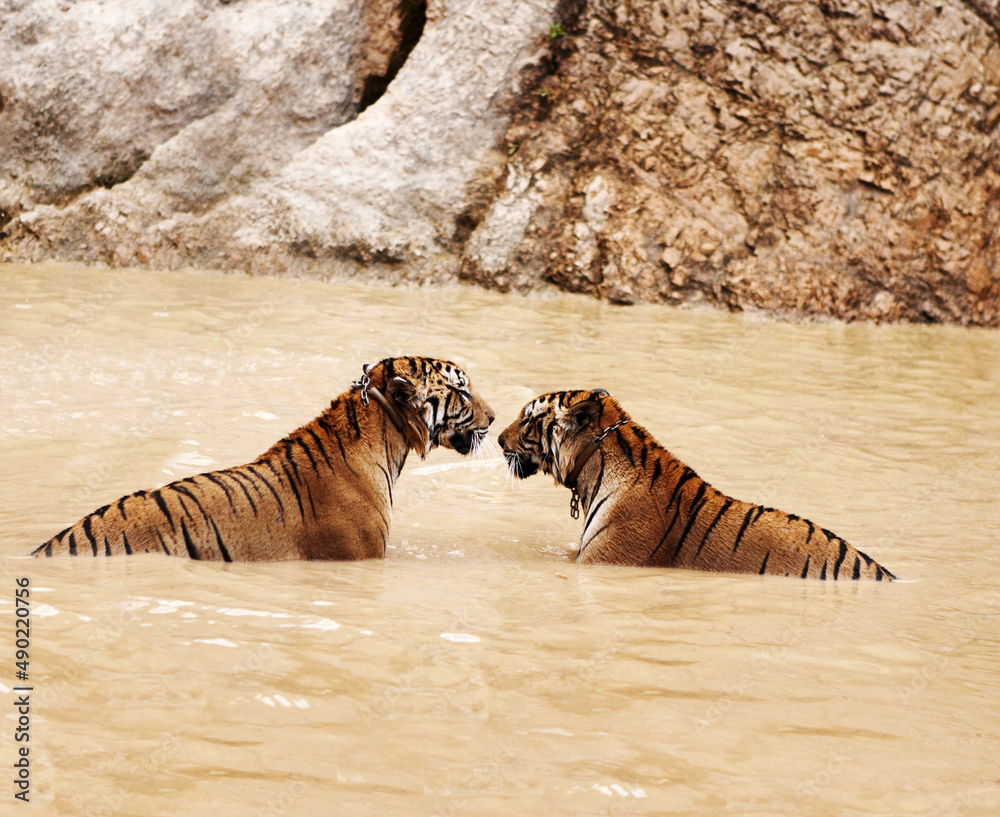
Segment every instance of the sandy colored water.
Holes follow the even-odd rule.
[[[711,312],[611,306],[576,297],[524,298],[464,289],[428,291],[214,275],[90,270],[58,265],[0,265],[0,445],[0,614],[6,622],[0,642],[0,766],[15,760],[14,579],[28,576],[32,594],[31,794],[36,813],[64,815],[641,815],[995,815],[1000,809],[1000,338],[995,332],[924,326],[791,325]],[[471,461],[448,450],[409,460],[397,485],[391,544],[385,561],[345,564],[211,564],[159,557],[28,561],[22,555],[87,512],[132,491],[252,459],[347,389],[365,362],[400,353],[448,357],[463,366],[497,413],[494,436],[538,393],[560,388],[604,387],[667,447],[723,492],[809,517],[855,544],[906,580],[888,586],[576,565],[571,561],[581,522],[569,519],[569,493],[542,476],[514,485],[496,461]]]

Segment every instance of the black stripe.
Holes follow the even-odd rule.
[[[828,563],[825,559],[824,562],[820,578],[822,580],[826,580],[827,567]]]
[[[227,485],[214,473],[209,472],[202,475],[211,482],[221,488],[224,492],[227,498],[227,501],[233,511],[235,511],[236,507],[233,501],[233,497]]]
[[[225,546],[217,526],[213,519],[209,521],[214,531],[216,538],[218,547],[224,561],[227,562],[233,562],[226,547]]]
[[[550,422],[547,427],[545,432],[546,442],[545,451],[548,452],[548,456],[551,457],[554,447],[554,436],[555,424],[554,422]]]
[[[650,482],[650,487],[652,487],[662,474],[662,464],[659,456],[654,463],[653,470]]]
[[[185,503],[183,496],[178,496],[177,498],[180,506],[184,517],[193,519],[192,515],[188,509]],[[164,486],[167,487],[173,487],[171,486]]]
[[[586,543],[582,543],[578,554],[583,551],[585,547],[589,547],[590,543],[606,530],[615,524],[615,520],[613,517],[600,528],[587,537]]]
[[[127,497],[123,497],[117,501],[117,506],[118,510],[122,517],[123,521],[127,521],[127,516],[125,510],[125,501]]]
[[[301,493],[296,483],[291,474],[289,474],[287,467],[283,462],[282,465],[282,469],[288,482],[290,488],[294,494],[297,502],[300,515],[303,520],[305,520],[303,504],[301,498]]]
[[[759,570],[759,575],[764,575],[765,573],[771,551],[769,550],[766,554]]]
[[[728,510],[732,503],[732,499],[727,498],[716,516],[710,524],[704,535],[702,540],[695,554],[694,559],[698,559],[697,558],[707,541],[708,537],[718,522]]]
[[[876,581],[882,581],[883,575],[883,571],[880,565],[876,565]]]
[[[760,506],[756,506],[748,510],[746,514],[743,522],[734,542],[733,551],[734,554],[736,552],[743,537],[750,524],[764,512]],[[757,514],[756,518],[751,521],[751,517]]]
[[[122,536],[123,544],[125,552],[128,556],[132,554],[132,548],[131,548],[127,538],[127,534],[123,531]],[[107,538],[105,538],[106,546],[107,544]]]
[[[356,439],[360,439],[361,435],[361,431],[357,415],[356,409],[352,401],[346,401],[346,412],[348,421],[350,425],[354,430]]]
[[[597,513],[610,496],[610,494],[601,498],[596,504],[592,506],[585,522],[584,533],[586,532]]]
[[[92,548],[94,554],[96,555],[96,550],[97,546],[96,537],[92,530],[92,524],[94,519],[93,515],[89,515],[83,522],[83,532]]]
[[[688,467],[684,466],[684,474],[678,481],[666,505],[664,512],[668,512],[672,504],[678,493],[689,479],[696,477],[696,473]],[[678,508],[680,507],[680,503],[678,503]]]
[[[200,556],[189,532],[187,528],[186,521],[182,518],[181,522],[182,532],[185,544],[189,557],[194,560],[200,560]]]
[[[316,473],[318,473],[318,467],[315,459],[309,447],[301,437],[296,437],[294,441],[302,448],[310,462],[311,466]]]
[[[244,484],[243,480],[246,480],[259,496],[261,492],[253,480],[248,476],[239,472],[235,471],[219,472],[223,475],[227,476],[235,481],[246,497],[252,508],[254,516],[258,516],[258,509],[256,503]],[[237,511],[234,505],[234,511]]]
[[[697,476],[695,472],[684,465],[684,474],[679,480],[665,508],[664,513],[668,513],[673,502],[683,486],[688,480]],[[675,511],[670,524],[660,541],[649,555],[650,560],[656,554],[666,541],[671,532],[680,512],[680,507],[682,500],[682,496],[678,501],[677,506],[677,510]]]
[[[45,555],[48,557],[52,557],[52,543],[51,541],[45,545],[44,548]]]
[[[329,430],[335,438],[343,460],[353,475],[358,476],[356,471],[353,468],[348,461],[346,451],[338,430],[334,427],[330,425]]]
[[[91,515],[102,519],[111,506],[107,504],[100,508],[96,509]]]
[[[860,577],[860,566],[861,562],[860,558],[856,555],[853,570],[852,579],[857,581]]]
[[[106,558],[112,555],[109,541],[106,535],[104,538],[104,554]]]
[[[392,506],[393,502],[393,487],[392,480],[387,469],[378,462],[378,468],[382,471],[386,481],[389,494],[389,505]]]
[[[288,465],[290,465],[294,474],[296,481],[300,481],[300,477],[297,463],[294,458],[291,449],[292,441],[287,438],[284,442],[284,448],[285,460]]]
[[[807,554],[807,556],[803,570],[801,574],[801,578],[806,579],[808,575],[809,568],[811,556]]]
[[[839,579],[839,570],[846,556],[847,550],[847,543],[840,539],[840,546],[838,558],[835,563],[833,575],[834,579]]]
[[[591,498],[596,497],[599,492],[603,482],[604,468],[605,467],[604,454],[601,450],[600,455],[601,459],[600,466],[595,484],[590,494]]]
[[[185,487],[183,487],[178,483],[174,483],[166,487],[172,488],[175,491],[189,497],[197,507],[206,521],[207,523],[209,521],[209,517],[197,496]]]
[[[634,466],[635,464],[634,455],[630,447],[626,442],[621,428],[617,428],[615,432],[617,441],[623,453],[629,461],[630,465]]]
[[[172,532],[176,532],[176,524],[166,504],[160,491],[153,491],[151,495],[162,513],[170,523]]]
[[[163,550],[168,556],[173,555],[166,543],[160,531],[156,530],[157,537]]]
[[[313,439],[318,449],[330,471],[334,471],[333,467],[322,442],[316,433],[311,429],[306,429],[306,431]]]
[[[75,532],[71,533],[68,541],[69,553],[72,557],[76,555],[76,549]]]
[[[703,480],[689,507],[689,517],[671,559],[675,560],[683,547],[687,537],[696,521],[698,515],[706,503],[705,493],[708,486]]]
[[[804,544],[808,545],[815,531],[815,525],[808,520],[804,520],[808,526],[809,530],[807,537]]]
[[[432,406],[432,422],[435,429],[443,423],[443,417],[439,419],[438,414],[440,406],[439,398],[435,395],[428,395],[425,402]],[[447,412],[447,406],[446,408],[446,414]]]
[[[248,470],[260,479],[272,494],[277,502],[282,514],[285,512],[285,507],[280,497],[265,475],[259,474],[252,464],[248,466]],[[274,476],[280,480],[280,477],[274,467],[268,460],[264,462],[269,468]]]

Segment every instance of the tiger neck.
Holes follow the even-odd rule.
[[[376,464],[384,465],[390,488],[398,477],[405,463],[410,447],[402,426],[403,421],[398,409],[393,412],[386,405],[391,405],[383,393],[371,388],[368,393],[369,399],[366,406],[359,392],[351,390],[338,397],[317,421],[327,434],[330,443],[327,447],[332,455],[338,455],[348,467],[372,458]]]
[[[613,486],[605,484],[607,459],[604,451],[598,447],[576,471],[574,485],[570,486],[574,493],[579,499],[584,525],[580,540],[581,545],[580,550],[581,555],[595,531],[593,525],[597,512],[608,505],[608,501],[614,492]]]

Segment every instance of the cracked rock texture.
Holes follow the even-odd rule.
[[[7,0],[0,18],[0,260],[55,258],[163,268],[191,265],[320,276],[349,275],[420,282],[470,281],[502,289],[565,288],[620,302],[712,303],[785,315],[999,325],[1000,314],[1000,0],[638,1],[589,0],[430,1],[262,0],[154,2],[150,0]]]

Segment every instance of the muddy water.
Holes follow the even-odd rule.
[[[31,799],[46,814],[564,815],[583,814],[994,815],[1000,803],[1000,335],[954,328],[786,325],[715,313],[612,307],[577,298],[526,299],[464,290],[434,292],[185,273],[130,273],[45,266],[0,266],[2,330],[0,596],[3,710],[0,766],[9,770],[15,759],[13,592],[17,576],[31,582]],[[464,460],[447,450],[409,461],[398,484],[390,551],[383,563],[219,565],[157,557],[37,562],[19,557],[84,513],[133,490],[248,460],[319,411],[359,373],[362,363],[395,353],[447,356],[464,365],[505,426],[529,397],[556,388],[603,386],[676,454],[723,491],[810,517],[861,547],[909,582],[879,585],[577,566],[570,560],[580,525],[568,515],[569,493],[541,477],[511,485],[495,462]]]

